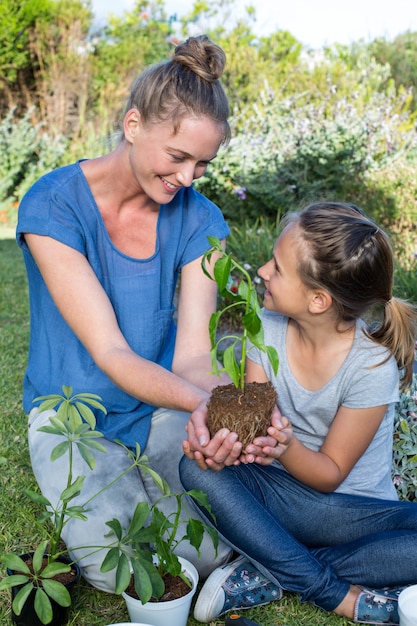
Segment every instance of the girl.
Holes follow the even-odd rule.
[[[302,600],[362,623],[398,623],[397,596],[402,586],[417,582],[417,503],[399,502],[391,478],[394,406],[399,396],[399,375],[403,385],[411,381],[416,331],[416,311],[412,306],[392,296],[393,256],[387,235],[354,206],[335,203],[314,204],[299,213],[286,216],[271,260],[258,270],[265,283],[263,322],[266,345],[275,345],[281,361],[276,377],[265,354],[253,347],[247,362],[247,381],[272,381],[277,391],[281,417],[272,417],[267,437],[256,439],[233,465],[220,454],[206,461],[197,450],[196,436],[205,436],[197,415],[193,417],[190,440],[183,445],[187,456],[181,463],[181,478],[186,488],[197,487],[207,492],[221,536],[243,557],[214,571],[203,587],[195,607],[195,619],[206,622],[232,608],[245,608],[281,598],[283,589],[298,593]],[[381,322],[370,326],[362,319],[376,304],[381,310]],[[204,467],[225,467],[220,472],[204,471]]]

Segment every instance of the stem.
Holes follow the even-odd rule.
[[[66,512],[68,507],[68,501],[64,502],[61,510],[58,516],[58,521],[56,525],[56,530],[51,540],[51,554],[55,555],[57,551],[58,543],[60,539],[64,525],[65,525]],[[71,487],[73,472],[73,442],[70,438],[69,445],[69,467],[67,479],[67,488]]]

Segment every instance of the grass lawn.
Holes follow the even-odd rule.
[[[29,331],[26,276],[21,254],[15,242],[12,229],[0,228],[0,453],[0,552],[13,550],[20,554],[28,551],[39,539],[35,518],[37,511],[36,506],[21,493],[25,487],[36,488],[31,469],[26,436],[26,417],[21,406],[22,380],[24,373]],[[312,626],[316,625],[346,626],[352,622],[300,603],[294,595],[287,593],[282,601],[245,612],[246,616],[263,626]],[[69,626],[104,626],[129,619],[122,598],[98,591],[83,582],[76,592],[70,615]],[[7,626],[11,625],[9,592],[0,592],[0,625]],[[211,626],[219,626],[225,623],[223,618],[211,622]],[[187,626],[196,626],[200,624],[190,617]]]

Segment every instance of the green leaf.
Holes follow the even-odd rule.
[[[73,392],[73,390],[72,386],[63,385],[62,388],[61,386],[64,396],[68,399],[72,396]]]
[[[72,432],[76,432],[77,428],[83,423],[82,420],[81,416],[77,408],[72,404],[70,404],[68,408],[69,421],[70,427]]]
[[[121,524],[119,520],[115,518],[111,520],[106,522],[106,525],[110,528],[112,532],[105,536],[111,536],[113,533],[117,538],[119,542],[122,539],[123,531]]]
[[[278,371],[279,365],[279,358],[277,350],[272,346],[266,346],[266,352],[269,360],[273,369],[275,376],[276,376]]]
[[[57,419],[63,422],[67,421],[67,420],[69,416],[69,412],[70,406],[67,400],[64,400],[57,409],[56,416]]]
[[[240,372],[235,353],[235,344],[230,345],[232,346],[228,346],[224,352],[223,357],[224,369],[227,373],[236,387],[238,387],[240,382]]]
[[[204,526],[202,522],[193,518],[190,518],[187,523],[186,530],[186,538],[195,549],[200,557],[200,548],[204,535]]]
[[[208,236],[207,238],[209,243],[211,247],[219,251],[223,251],[223,249],[220,240],[216,237],[212,236]]]
[[[211,315],[209,322],[209,330],[210,342],[212,347],[216,345],[217,337],[217,330],[219,321],[221,316],[221,312],[216,312]]]
[[[13,611],[17,614],[15,615],[20,615],[24,605],[29,596],[34,588],[32,583],[28,583],[23,587],[19,590],[14,599],[12,605]]]
[[[8,589],[12,587],[19,586],[25,584],[29,581],[29,576],[22,574],[11,574],[13,575],[8,575],[0,581],[0,590]]]
[[[165,588],[164,582],[157,568],[154,564],[151,559],[147,560],[141,558],[140,563],[142,567],[146,572],[148,578],[150,582],[152,591],[150,597],[160,598],[164,592]],[[137,592],[136,577],[136,567],[138,564],[137,560],[133,559],[132,562],[132,566],[134,574],[135,582],[135,588]],[[144,596],[139,594],[142,602],[145,603]]]
[[[47,624],[52,621],[53,616],[53,612],[52,607],[50,600],[45,592],[42,588],[37,588],[35,595],[34,605],[35,611],[40,620],[43,624]]]
[[[63,441],[53,448],[50,458],[51,461],[54,461],[66,454],[69,449],[70,445],[71,444],[67,441]]]
[[[148,571],[148,562],[134,559],[132,561],[132,566],[134,575],[135,585],[135,589],[143,605],[144,604],[149,601],[152,596],[153,592],[153,587],[151,578]]]
[[[219,540],[219,536],[217,531],[214,527],[207,525],[205,527],[206,532],[210,535],[216,554],[217,555]]]
[[[258,315],[255,311],[251,311],[247,314],[242,317],[242,323],[245,329],[253,336],[258,335],[262,327],[261,320]]]
[[[43,558],[47,548],[48,542],[46,539],[39,544],[34,553],[33,558],[33,568],[35,573],[41,572]]]
[[[80,520],[87,521],[88,517],[88,512],[92,509],[87,509],[83,506],[82,505],[78,506],[75,506],[67,507],[66,512],[66,516],[71,519],[75,518]]]
[[[71,571],[71,567],[69,564],[58,561],[52,561],[46,566],[42,572],[42,578],[46,578],[49,579],[55,577],[55,576],[63,573],[67,573]]]
[[[139,530],[143,528],[149,516],[150,508],[147,502],[140,502],[136,507],[130,523],[128,531],[128,535],[134,536]]]
[[[242,279],[239,283],[238,288],[238,293],[242,300],[246,301],[248,299],[249,293],[249,288],[247,283],[243,280]]]
[[[118,594],[122,593],[128,586],[130,582],[131,574],[130,567],[130,563],[125,554],[121,554],[117,565],[116,576],[115,589],[115,593]]]
[[[75,497],[79,495],[82,489],[85,478],[85,476],[78,476],[73,483],[62,492],[60,498],[64,503],[69,501]]]
[[[24,494],[34,502],[43,506],[51,506],[51,504],[49,500],[41,494],[32,490],[28,488],[24,490]]]
[[[213,269],[214,276],[220,292],[224,291],[226,289],[231,269],[231,265],[232,263],[230,255],[224,255],[217,259]]]
[[[58,403],[64,402],[64,398],[62,396],[58,395],[51,394],[50,396],[40,396],[34,399],[33,402],[42,401],[38,408],[40,412],[54,409]]]
[[[115,547],[109,549],[103,560],[102,564],[99,570],[104,573],[110,571],[115,568],[118,564],[120,559],[125,555],[120,553],[119,549]],[[117,591],[114,593],[121,593],[121,591]]]
[[[26,574],[30,574],[30,571],[26,563],[23,559],[18,556],[14,554],[9,553],[7,554],[3,554],[1,558],[1,562],[8,568],[15,571]]]
[[[146,466],[141,466],[143,471],[150,475],[155,485],[156,485],[163,495],[170,495],[171,492],[168,483],[156,472],[149,466],[145,465]]]
[[[218,365],[217,354],[217,345],[216,345],[211,349],[210,354],[210,355],[212,366],[212,373],[217,376],[220,376],[220,372],[225,370],[220,370]]]
[[[191,497],[192,499],[196,501],[199,506],[204,508],[211,516],[214,522],[215,521],[215,517],[213,513],[212,514],[212,509],[207,495],[204,491],[196,489],[191,490],[187,491],[187,495]]]
[[[69,607],[71,604],[71,597],[69,592],[65,585],[58,581],[54,580],[43,580],[43,588],[47,595],[51,598],[61,606],[65,607]]]
[[[106,415],[107,411],[106,407],[101,402],[102,398],[95,394],[81,393],[83,394],[77,394],[74,398],[86,405],[98,409]]]
[[[84,445],[80,442],[78,442],[77,445],[78,450],[81,456],[91,470],[93,470],[95,466],[96,462],[96,460],[94,454]]]
[[[96,426],[96,419],[94,414],[90,407],[89,407],[85,404],[82,402],[75,402],[75,405],[82,417],[87,423],[90,427],[90,428],[94,430]]]

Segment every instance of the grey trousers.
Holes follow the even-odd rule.
[[[80,565],[83,577],[93,586],[104,591],[113,592],[115,572],[101,573],[100,566],[107,551],[101,550],[94,552],[91,547],[107,545],[116,538],[106,537],[110,529],[105,523],[116,517],[126,529],[138,501],[156,502],[162,495],[149,476],[134,468],[115,484],[89,503],[88,521],[73,519],[64,527],[62,536],[71,557]],[[188,418],[188,413],[159,408],[153,414],[150,434],[145,452],[152,468],[167,481],[173,493],[183,492],[179,476],[178,466],[182,455],[182,440],[186,437],[185,428]],[[29,446],[32,468],[42,493],[55,507],[59,499],[59,495],[66,486],[68,462],[67,454],[54,461],[50,460],[51,451],[59,442],[59,436],[37,431],[39,427],[48,424],[53,411],[40,412],[34,407],[29,416]],[[86,476],[82,492],[70,505],[83,504],[110,482],[130,465],[126,452],[120,445],[102,438],[97,440],[106,447],[107,453],[95,452],[96,464],[93,472],[76,451],[74,457],[74,478],[80,475]],[[178,555],[190,560],[197,568],[201,578],[206,578],[214,569],[227,561],[231,555],[231,548],[220,542],[217,558],[210,538],[206,534],[201,547],[201,556],[199,560],[196,550],[187,542],[182,542],[178,548]],[[161,502],[161,509],[168,515],[175,507],[175,498]],[[192,506],[189,511],[192,517],[199,517]]]

